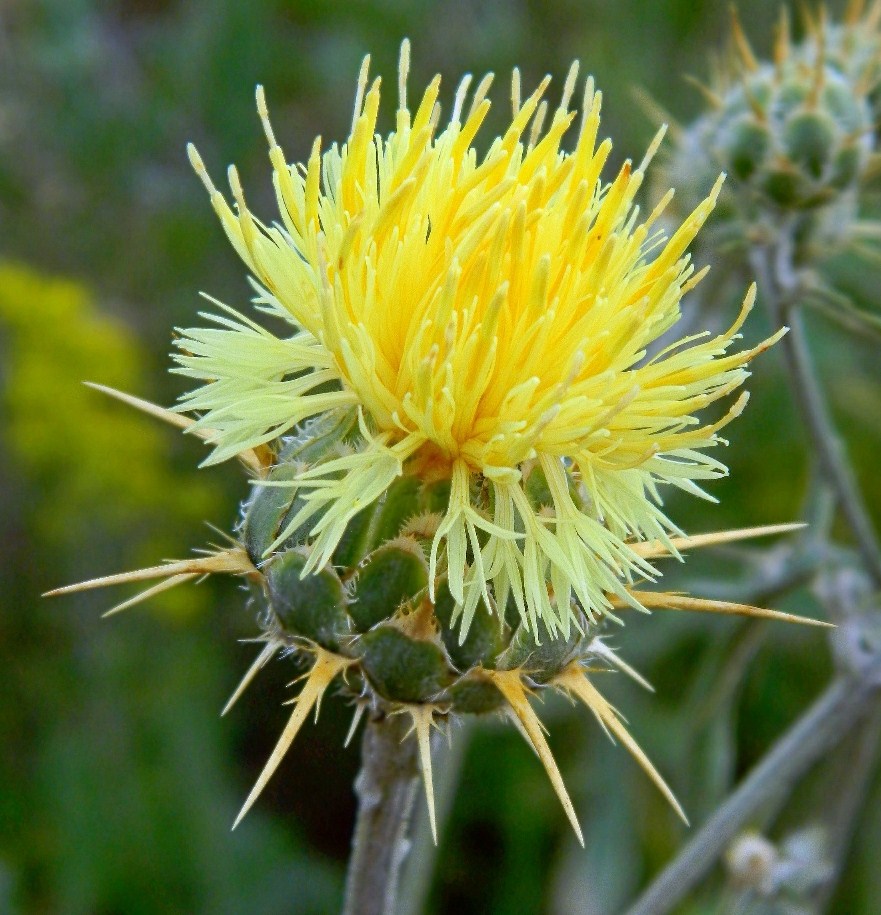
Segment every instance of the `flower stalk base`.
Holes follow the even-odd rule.
[[[410,845],[408,834],[420,776],[417,741],[404,738],[410,726],[409,719],[400,715],[384,715],[367,721],[362,744],[362,766],[355,785],[359,806],[347,879],[344,915],[390,915],[394,912],[401,867]]]

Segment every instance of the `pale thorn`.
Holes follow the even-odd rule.
[[[196,420],[162,407],[153,403],[105,385],[86,381],[82,383],[90,388],[103,393],[158,419],[185,431],[191,429],[195,424]],[[261,474],[271,463],[269,450],[264,448],[259,452],[255,449],[247,449],[236,455],[247,466]],[[204,441],[209,441],[216,433],[214,429],[202,429],[194,430],[193,434]]]
[[[803,523],[785,523],[779,524],[727,530],[689,536],[670,538],[669,543],[677,551],[729,543],[752,538],[793,532],[808,527]],[[658,540],[629,544],[630,549],[641,558],[652,559],[671,555],[670,545]]]
[[[781,7],[779,19],[774,40],[774,44],[773,57],[776,71],[778,75],[778,80],[782,75],[782,68],[788,58],[790,50],[790,27],[788,11],[785,7]]]
[[[257,674],[273,656],[276,652],[278,647],[275,642],[268,642],[260,652],[243,677],[226,703],[221,712],[221,717],[225,716],[245,691]]]
[[[591,652],[599,658],[614,666],[648,691],[654,693],[655,689],[648,680],[643,677],[637,670],[627,663],[612,649],[603,642],[601,636],[597,636],[586,646],[586,651]]]
[[[182,573],[170,577],[146,589],[135,596],[116,605],[102,614],[102,618],[107,618],[151,598],[156,595],[185,582],[199,577],[199,573]]]
[[[228,532],[220,528],[209,521],[205,521],[206,526],[214,533],[234,547],[239,547],[239,541],[232,535]],[[220,546],[216,544],[210,544],[216,552],[222,550]]]
[[[759,69],[759,65],[748,39],[741,25],[739,17],[736,8],[732,6],[731,11],[731,23],[732,33],[736,49],[745,68],[750,72],[754,72]]]
[[[318,703],[331,682],[351,661],[319,648],[316,652],[316,660],[307,677],[304,686],[295,701],[294,710],[275,748],[243,805],[233,824],[232,829],[236,828],[255,802],[278,767],[313,707]]]
[[[498,671],[489,672],[493,681],[508,702],[510,715],[518,720],[526,734],[530,743],[544,766],[553,787],[575,832],[580,844],[584,847],[584,838],[572,803],[545,737],[538,717],[530,705],[518,670]]]
[[[609,703],[589,680],[577,662],[573,662],[554,678],[553,685],[564,689],[582,701],[588,708],[622,743],[655,784],[685,824],[688,825],[688,820],[681,806],[664,780],[622,723],[618,715]]]
[[[691,74],[685,74],[682,80],[697,90],[711,107],[718,110],[724,107],[724,99],[699,79]]]
[[[120,584],[183,575],[193,575],[197,576],[217,573],[240,574],[251,574],[257,572],[244,548],[237,547],[194,559],[173,561],[160,565],[101,577],[51,590],[43,594],[44,597],[56,596]]]
[[[349,729],[345,738],[343,746],[347,748],[350,744],[357,730],[359,724],[367,708],[366,703],[360,702],[356,705]]]
[[[412,718],[414,735],[418,743],[421,769],[424,785],[433,842],[437,845],[437,829],[433,782],[433,776],[430,741],[430,734],[433,723],[433,708],[429,705],[409,705],[405,708]]]
[[[643,606],[649,609],[666,609],[701,612],[741,616],[829,628],[835,628],[834,624],[824,621],[745,604],[697,598],[666,592],[648,592],[631,590],[629,594]],[[624,608],[630,606],[618,598],[613,597],[612,602],[615,607]]]

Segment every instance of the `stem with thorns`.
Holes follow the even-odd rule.
[[[753,251],[753,267],[761,281],[766,301],[774,324],[788,323],[790,331],[780,343],[795,401],[824,474],[836,493],[842,512],[851,528],[864,563],[876,583],[881,587],[881,546],[856,484],[837,432],[828,411],[811,357],[801,317],[797,306],[807,293],[794,263],[787,233],[784,229],[777,244]]]
[[[409,848],[408,832],[419,780],[418,747],[416,739],[406,738],[409,723],[404,715],[380,715],[370,719],[365,728],[362,746],[362,767],[355,784],[359,806],[347,879],[344,915],[390,915],[394,914],[401,866]]]
[[[662,915],[672,910],[705,875],[735,836],[746,827],[761,808],[788,792],[804,774],[845,736],[876,702],[880,683],[876,677],[841,676],[832,682],[821,696],[779,740],[746,778],[629,910],[627,915]]]

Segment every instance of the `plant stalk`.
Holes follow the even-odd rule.
[[[362,747],[362,767],[354,786],[359,805],[346,886],[344,915],[394,915],[401,867],[410,845],[408,835],[413,807],[419,781],[417,740],[406,738],[409,722],[403,715],[382,715],[369,720],[364,731]]]
[[[661,915],[671,911],[706,874],[732,840],[746,827],[757,812],[776,797],[789,791],[796,782],[849,732],[877,699],[879,685],[872,677],[841,676],[832,682],[821,696],[777,742],[722,805],[628,911],[627,915]]]
[[[881,586],[881,548],[870,517],[860,494],[837,431],[828,410],[811,356],[798,306],[805,293],[801,280],[793,265],[788,245],[782,244],[757,251],[753,259],[753,266],[762,283],[763,291],[774,324],[788,324],[790,329],[780,344],[795,402],[824,475],[835,492],[842,512],[852,531],[865,565],[877,585]]]

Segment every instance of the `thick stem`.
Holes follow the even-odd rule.
[[[814,704],[778,741],[747,777],[630,909],[627,915],[662,915],[672,910],[705,875],[734,837],[746,827],[756,812],[776,797],[787,792],[818,760],[841,740],[867,711],[877,696],[878,686],[869,676],[860,681],[850,677],[840,677],[832,683]]]
[[[881,548],[870,517],[863,502],[836,429],[829,414],[811,357],[801,317],[797,307],[804,294],[801,282],[793,266],[786,246],[782,244],[777,248],[758,250],[753,260],[773,321],[778,324],[788,323],[790,330],[780,343],[795,403],[801,415],[823,473],[837,495],[842,512],[852,530],[859,550],[866,566],[876,583],[881,586]]]
[[[355,784],[359,807],[347,880],[344,915],[394,915],[400,868],[409,848],[408,830],[419,780],[417,741],[412,738],[403,739],[408,730],[409,720],[404,715],[383,716],[370,719],[365,729],[362,746],[362,767]]]

